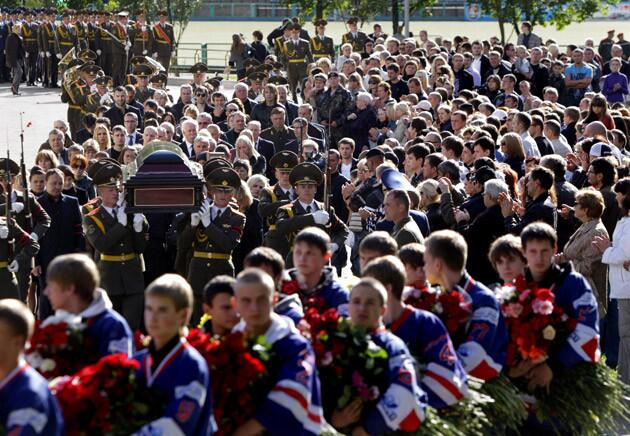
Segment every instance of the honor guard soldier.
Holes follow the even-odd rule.
[[[74,25],[77,38],[77,49],[82,50],[89,49],[88,33],[87,12],[85,11],[77,11],[76,20]]]
[[[136,66],[133,70],[133,75],[137,78],[136,91],[135,97],[138,102],[143,103],[147,100],[153,98],[154,89],[148,86],[149,78],[153,74],[154,70],[150,65],[146,64],[141,64]]]
[[[114,309],[124,316],[132,330],[139,329],[143,308],[143,296],[144,286],[143,269],[141,256],[146,246],[148,235],[148,225],[144,215],[136,213],[129,217],[125,210],[125,202],[119,203],[119,186],[122,170],[119,165],[109,162],[96,171],[93,180],[102,204],[83,217],[88,242],[100,253],[98,264],[102,285],[112,301]]]
[[[301,25],[295,22],[291,27],[291,39],[285,43],[285,48],[287,65],[287,69],[289,85],[294,101],[298,101],[297,92],[297,87],[307,75],[307,65],[313,61],[310,45],[308,41],[300,38]]]
[[[205,86],[207,71],[208,73],[208,69],[207,65],[199,61],[190,68],[189,72],[193,74],[193,80],[190,84],[193,89],[193,94],[195,93],[197,88],[201,86]]]
[[[144,11],[136,11],[136,21],[133,26],[130,27],[129,32],[130,40],[132,44],[131,51],[131,56],[149,56],[154,52],[152,52],[154,45],[154,36],[153,32],[146,23]]]
[[[316,61],[321,58],[328,57],[333,63],[335,59],[335,49],[333,39],[325,35],[325,31],[328,23],[325,19],[320,19],[315,22],[316,30],[316,35],[310,38],[310,45],[314,60]]]
[[[106,105],[111,105],[113,102],[112,98],[109,92],[113,84],[112,78],[109,76],[99,76],[94,81],[96,86],[96,90],[90,93],[87,97],[85,107],[85,113],[96,113],[99,106]]]
[[[111,28],[111,32],[115,39],[113,37],[111,42],[112,56],[112,77],[114,82],[114,86],[124,85],[125,77],[127,70],[128,54],[131,47],[127,26],[128,12],[122,11],[117,14],[117,21]]]
[[[279,181],[274,185],[261,190],[258,210],[260,215],[268,227],[268,230],[264,236],[264,240],[263,245],[273,249],[286,258],[290,248],[288,240],[286,235],[277,231],[276,226],[276,215],[278,208],[291,203],[297,196],[289,179],[290,174],[294,167],[298,165],[298,155],[290,151],[282,151],[274,155],[268,164],[275,170],[275,178]]]
[[[188,272],[188,281],[193,288],[195,299],[192,321],[192,325],[196,325],[201,317],[202,311],[203,290],[206,283],[214,277],[222,274],[234,276],[235,270],[231,259],[234,248],[239,244],[245,223],[245,216],[231,207],[230,203],[235,192],[241,186],[238,174],[230,168],[218,168],[209,173],[206,177],[208,189],[211,199],[205,199],[199,212],[191,214],[190,224],[186,226],[183,233],[192,233],[192,245],[193,251]]]
[[[99,64],[107,75],[112,75],[112,39],[109,32],[113,23],[109,19],[111,13],[104,11],[99,16],[99,21],[95,29],[95,42],[96,52],[99,57]]]
[[[338,268],[346,264],[345,253],[345,240],[348,235],[348,229],[345,224],[338,219],[332,207],[327,211],[324,207],[324,203],[319,202],[314,199],[319,186],[322,184],[324,175],[317,165],[306,162],[295,166],[290,174],[290,182],[295,188],[297,199],[288,204],[278,208],[276,228],[279,233],[287,236],[291,245],[297,232],[307,227],[316,226],[326,231],[331,235],[333,257],[332,264]],[[293,258],[291,250],[286,258],[287,267],[293,267]]]
[[[288,22],[282,26],[282,35],[275,38],[274,43],[274,52],[279,62],[285,66],[286,66],[286,43],[291,39],[291,34],[292,23]]]
[[[57,26],[57,39],[60,51],[56,56],[60,60],[72,49],[77,47],[77,40],[76,29],[70,22],[71,15],[69,11],[67,11],[62,14],[62,23]]]
[[[168,14],[166,10],[162,10],[158,12],[159,22],[153,26],[153,30],[155,43],[154,49],[152,57],[160,62],[165,69],[167,74],[168,74],[172,54],[174,50],[174,41],[175,41],[173,28],[172,24],[166,22],[167,16]]]
[[[365,44],[368,40],[367,34],[358,30],[358,17],[351,17],[347,22],[348,26],[349,24],[350,31],[342,36],[342,44],[347,43],[352,44],[353,52],[364,53],[365,51]]]
[[[95,28],[97,18],[94,12],[90,11],[87,11],[87,34],[88,48],[94,52],[96,52],[96,26]]]
[[[90,63],[85,63],[79,67],[80,78],[70,84],[69,89],[64,88],[62,95],[62,101],[68,103],[68,109],[67,118],[70,125],[71,136],[75,137],[78,131],[83,128],[83,117],[86,112],[86,108],[88,104],[87,98],[90,93],[91,86],[101,69],[90,61]]]
[[[0,216],[0,298],[13,298],[25,300],[28,288],[28,281],[32,267],[32,260],[39,250],[39,246],[37,242],[50,226],[50,218],[37,202],[31,194],[29,198],[29,205],[37,223],[29,236],[28,232],[30,225],[25,214],[23,197],[15,191],[11,190],[11,215],[8,222],[7,217],[4,213]],[[7,161],[3,157],[0,161],[0,186],[2,187],[1,210],[6,211],[7,192],[10,181],[13,187],[20,167],[14,161],[9,160],[9,173],[7,173]]]
[[[60,49],[57,39],[56,33],[55,14],[54,10],[48,10],[45,14],[45,20],[40,27],[40,45],[44,54],[45,67],[44,72],[44,85],[51,88],[57,88],[58,72],[57,64],[59,59],[57,55]]]
[[[35,82],[37,78],[38,43],[38,37],[39,27],[37,23],[33,21],[33,11],[28,9],[25,13],[25,20],[21,28],[21,35],[24,42],[25,60],[24,60],[28,87],[29,86],[35,86]]]

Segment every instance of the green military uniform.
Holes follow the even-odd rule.
[[[260,137],[266,140],[273,142],[277,152],[285,150],[285,146],[287,143],[296,139],[293,129],[285,126],[281,129],[275,129],[273,126],[265,129],[261,132]]]
[[[148,233],[148,223],[141,214],[141,222],[135,222],[138,214],[128,215],[127,223],[121,223],[121,219],[118,215],[118,204],[112,210],[102,204],[84,216],[83,222],[87,238],[91,245],[100,253],[99,260],[97,264],[101,275],[101,283],[112,301],[114,309],[120,313],[128,322],[132,330],[139,328],[143,311],[143,300],[144,284],[142,254],[146,248]],[[117,186],[122,173],[121,167],[109,161],[95,172],[93,180],[94,184],[99,187],[110,186]]]
[[[79,50],[84,50],[90,48],[89,44],[88,35],[88,23],[79,20],[74,24],[77,40],[77,46]]]
[[[198,62],[192,66],[188,71],[193,74],[193,81],[189,83],[192,87],[194,94],[199,86],[205,86],[206,79],[206,75],[209,70],[207,65],[201,62]]]
[[[212,201],[206,199],[200,212],[191,216],[191,220],[184,229],[182,237],[192,240],[192,256],[189,267],[187,280],[191,284],[195,297],[195,303],[191,322],[194,326],[198,321],[202,313],[201,306],[203,289],[208,281],[218,275],[224,274],[234,276],[235,270],[231,259],[233,251],[239,243],[242,235],[245,223],[245,216],[229,205],[222,209],[217,208]],[[220,189],[233,191],[240,187],[240,179],[237,173],[229,168],[219,168],[212,171],[206,178],[209,189]]]
[[[310,45],[314,60],[317,60],[324,57],[328,57],[333,62],[335,58],[335,51],[334,42],[332,38],[325,35],[321,36],[318,34],[310,38]],[[326,20],[321,19],[315,22],[315,26],[324,28],[328,24]]]
[[[70,126],[71,136],[74,138],[78,131],[83,128],[83,116],[85,115],[88,104],[87,98],[90,93],[90,84],[83,78],[79,78],[70,84],[66,89],[65,85],[62,94],[62,101],[68,103],[67,119]],[[94,79],[100,70],[100,67],[94,64],[86,63],[79,68],[80,73],[87,75]]]
[[[155,45],[154,38],[154,34],[151,28],[146,24],[141,24],[138,22],[129,28],[129,36],[132,47],[131,46],[130,56],[150,56]]]
[[[285,234],[278,232],[276,228],[276,215],[278,208],[288,204],[295,198],[295,194],[292,188],[285,192],[278,182],[275,185],[264,189],[260,192],[258,211],[260,216],[266,223],[269,230],[265,233],[263,245],[273,249],[279,253],[285,258],[288,253],[290,248],[288,239]],[[298,157],[295,153],[288,151],[283,151],[274,155],[268,164],[279,172],[290,172],[298,163]]]
[[[66,25],[62,23],[57,26],[57,38],[61,55],[64,56],[73,48],[77,47],[77,40],[76,29],[70,24]]]
[[[295,236],[304,228],[312,226],[318,227],[329,233],[332,242],[338,245],[338,250],[333,254],[332,265],[342,265],[346,263],[345,241],[349,231],[346,225],[336,217],[333,207],[329,207],[328,213],[330,218],[328,224],[324,225],[317,224],[314,217],[314,213],[325,210],[323,203],[314,200],[311,205],[304,206],[298,199],[277,209],[277,215],[276,229],[281,234],[286,235],[291,245]],[[295,186],[302,184],[315,184],[320,187],[324,176],[318,166],[308,162],[297,165],[290,174],[291,183]],[[292,267],[292,250],[286,257],[286,264],[288,268]]]
[[[98,90],[99,86],[102,89],[110,89],[113,85],[112,78],[109,76],[98,76],[94,81],[97,87],[97,90],[88,94],[85,104],[84,109],[86,113],[96,113],[97,108],[102,105],[101,101],[103,97]],[[108,95],[106,92],[104,95]],[[109,96],[111,101],[111,96]]]
[[[36,255],[39,250],[39,244],[32,238],[11,218],[8,226],[6,216],[0,216],[0,299],[8,298],[21,299],[25,299],[26,296],[21,296],[19,291],[18,282],[15,273],[19,271],[20,265],[30,265],[32,258]],[[3,237],[5,232],[7,237]]]
[[[58,74],[58,67],[57,69],[58,60],[56,54],[60,52],[60,47],[57,41],[56,28],[54,21],[45,21],[39,28],[39,35],[40,51],[44,52],[45,59],[44,78],[44,85],[55,87],[57,86]]]
[[[24,22],[21,29],[21,35],[23,39],[25,52],[27,55],[26,59],[24,60],[27,80],[27,84],[34,85],[37,77],[38,42],[39,25],[35,22]],[[32,16],[32,12],[27,12],[27,14]]]
[[[96,52],[99,57],[99,64],[106,74],[111,76],[112,72],[112,37],[106,32],[111,29],[112,25],[111,21],[107,21],[98,25],[98,28],[95,28],[95,44]]]
[[[364,53],[365,51],[365,45],[369,38],[368,35],[360,31],[355,32],[349,32],[345,33],[342,37],[342,44],[348,43],[352,44],[353,52]],[[359,21],[356,17],[351,17],[347,22],[349,24],[355,24]]]
[[[403,246],[410,243],[424,243],[424,238],[419,228],[415,222],[411,217],[407,217],[400,222],[395,225],[392,232],[392,236],[396,241],[399,247]]]
[[[168,74],[172,54],[174,50],[174,44],[175,38],[172,24],[166,22],[162,23],[158,23],[153,26],[154,44],[153,54],[162,65]],[[158,12],[158,16],[166,17],[169,14],[164,10]]]
[[[110,31],[116,38],[117,40],[111,39],[111,51],[112,55],[111,75],[115,86],[124,85],[126,72],[127,72],[128,52],[130,45],[128,31],[126,27],[119,23],[114,23],[111,27]],[[120,12],[118,16],[125,16],[126,13]]]
[[[300,38],[296,39],[293,38],[285,43],[285,51],[287,67],[287,72],[289,85],[294,101],[297,101],[297,87],[307,75],[307,65],[313,61],[313,57],[311,51],[311,47],[308,41]],[[302,27],[298,24],[292,24],[292,31],[299,31]]]
[[[136,100],[143,104],[147,99],[152,99],[155,91],[153,88],[146,86],[142,86],[141,87],[139,83],[136,87],[136,92],[135,96]],[[140,64],[133,69],[133,73],[138,79],[143,78],[149,78],[153,74],[154,70],[150,65],[144,64]]]

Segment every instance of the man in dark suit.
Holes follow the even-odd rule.
[[[110,120],[111,126],[120,125],[124,125],[124,116],[128,113],[134,113],[139,121],[141,118],[139,111],[135,108],[127,104],[127,91],[123,86],[119,86],[114,89],[113,95],[114,105],[103,115]]]
[[[143,140],[142,133],[138,129],[138,121],[137,116],[134,112],[130,112],[124,115],[125,139],[125,145],[143,144]]]
[[[246,115],[242,112],[238,111],[238,112],[231,114],[232,118],[232,124],[233,128],[227,131],[223,137],[224,140],[231,145],[231,148],[234,148],[237,140],[241,133],[245,128],[245,121]]]
[[[500,53],[496,51],[491,51],[489,54],[490,65],[491,69],[487,72],[486,76],[482,76],[482,80],[485,82],[489,75],[493,75],[493,74],[497,75],[502,78],[505,75],[511,73],[511,69],[503,63]]]
[[[195,158],[195,154],[193,145],[198,132],[198,123],[194,120],[186,120],[181,124],[182,136],[182,141],[180,147],[185,154],[192,160]]]
[[[474,90],[474,80],[470,72],[467,71],[464,66],[464,56],[458,53],[453,56],[452,60],[452,64],[455,81],[454,86],[454,95],[457,97],[462,90]]]
[[[483,52],[483,44],[478,40],[473,41],[471,46],[471,50],[473,57],[472,67],[479,72],[481,78],[485,78],[488,74],[491,69],[490,60]]]
[[[284,106],[286,110],[286,118],[288,125],[292,124],[294,119],[298,117],[298,110],[299,106],[292,102],[288,101],[287,97],[288,91],[288,85],[277,85],[278,97],[278,102]]]
[[[343,198],[342,192],[342,188],[345,184],[350,183],[350,180],[340,173],[341,156],[338,150],[334,149],[330,149],[328,156],[328,165],[330,169],[330,203],[337,212],[339,219],[345,223],[348,221],[349,211]]]
[[[273,142],[267,140],[260,137],[261,130],[261,126],[259,121],[250,121],[246,127],[252,132],[253,136],[254,148],[264,157],[266,162],[270,162],[272,157],[275,155],[275,147]],[[274,168],[270,165],[268,163],[266,173],[267,178],[271,180],[275,180]]]
[[[258,103],[248,97],[249,89],[248,85],[241,82],[235,83],[234,92],[234,97],[240,100],[247,115],[250,115],[253,107]]]
[[[187,105],[192,103],[192,96],[193,92],[191,84],[183,84],[180,88],[180,97],[178,101],[173,105],[169,107],[167,111],[173,114],[173,115],[178,122],[183,115],[183,108]]]
[[[39,240],[40,250],[36,258],[37,271],[40,281],[40,292],[46,288],[46,274],[48,265],[58,255],[85,251],[85,236],[83,232],[81,213],[78,200],[74,197],[63,195],[62,191],[64,176],[60,170],[52,169],[47,173],[45,191],[37,200],[50,217],[51,223],[48,232]],[[52,314],[52,309],[46,296],[42,292],[38,297],[38,318],[43,319]]]
[[[323,141],[327,138],[326,129],[323,125],[316,123],[312,122],[313,114],[313,108],[309,103],[305,103],[298,106],[298,116],[307,120],[308,124],[308,136],[319,139]]]

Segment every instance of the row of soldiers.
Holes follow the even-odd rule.
[[[31,9],[18,9],[5,12],[0,19],[4,24],[0,30],[8,32],[14,23],[22,22],[21,33],[26,54],[25,69],[27,85],[34,86],[39,79],[44,87],[59,88],[58,65],[60,61],[66,62],[68,53],[72,50],[79,51],[89,49],[97,54],[96,63],[112,78],[116,86],[123,84],[125,75],[129,70],[129,60],[136,56],[149,56],[160,62],[167,72],[175,45],[173,26],[167,22],[167,11],[163,10],[158,12],[159,21],[152,26],[147,24],[145,11],[135,12],[135,21],[129,21],[129,12],[121,11],[115,14],[105,11],[81,11],[65,10],[60,14],[54,9],[35,10]]]

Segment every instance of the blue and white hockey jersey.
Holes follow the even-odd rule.
[[[430,312],[406,306],[401,315],[389,327],[391,332],[403,340],[422,369],[420,383],[421,388],[427,393],[429,406],[438,409],[454,404],[465,396],[467,392],[467,375],[458,358],[447,329],[439,318]]]
[[[49,390],[47,380],[25,362],[21,360],[18,365],[4,380],[0,381],[0,425],[2,425],[6,435],[22,435],[26,436],[33,435],[60,436],[64,434],[63,418],[56,400]]]
[[[102,357],[106,355],[118,353],[125,353],[128,357],[132,357],[133,353],[133,335],[129,326],[125,319],[112,308],[112,304],[105,291],[101,289],[97,289],[95,293],[95,297],[90,306],[77,316],[80,316],[87,325],[85,331],[96,343],[99,356]]]
[[[320,386],[317,374],[315,355],[309,342],[297,330],[290,319],[273,313],[272,318],[272,323],[265,335],[265,341],[272,346],[274,361],[278,361],[280,365],[276,382],[266,398],[256,411],[254,418],[264,427],[266,432],[272,435],[318,435],[322,432],[323,416],[323,411],[321,407]],[[244,331],[246,326],[242,320],[233,331]]]
[[[139,352],[133,357],[142,365],[136,374],[139,383],[153,389],[165,395],[166,405],[164,416],[140,429],[137,434],[151,436],[162,435],[166,436],[181,435],[210,435],[217,429],[212,412],[212,404],[209,372],[205,359],[181,337],[177,343],[155,369],[151,369],[153,359],[147,348]]]
[[[424,420],[427,397],[420,387],[417,378],[412,356],[403,341],[392,333],[382,328],[371,334],[373,341],[387,351],[389,358],[388,387],[375,404],[363,412],[361,424],[368,433],[373,435],[384,434],[399,430],[406,432],[414,432],[419,428]]]
[[[341,316],[347,316],[348,312],[349,293],[348,289],[338,282],[335,268],[326,266],[322,272],[322,277],[319,284],[312,290],[308,293],[302,289],[298,277],[297,269],[294,268],[287,271],[289,277],[283,284],[280,292],[288,296],[298,292],[305,311],[309,308],[308,303],[309,298],[314,297],[318,297],[323,299],[326,306],[324,310],[330,308],[335,308]]]
[[[494,293],[481,283],[476,281],[465,271],[457,289],[468,293],[472,301],[472,311],[471,318],[466,328],[466,338],[462,344],[456,344],[457,352],[466,372],[472,376],[484,380],[489,380],[499,375],[505,361],[508,338],[508,334],[500,308],[500,304]]]

